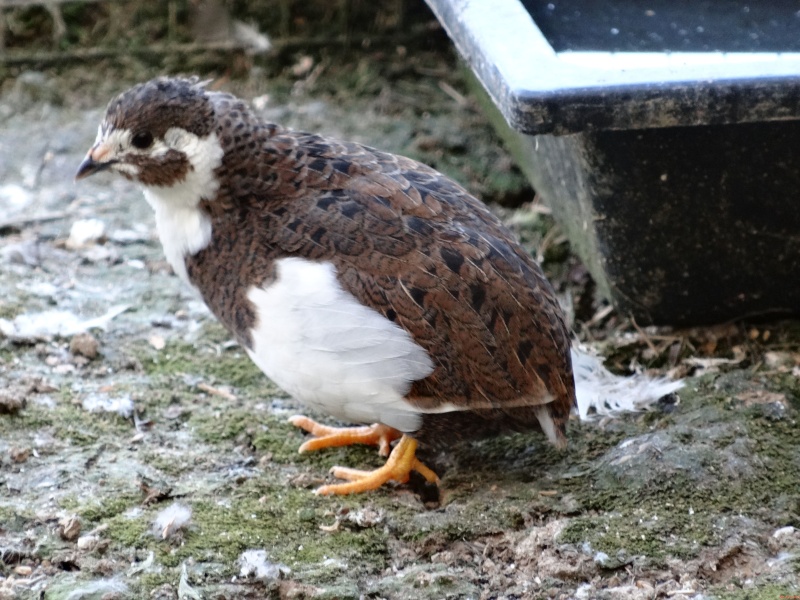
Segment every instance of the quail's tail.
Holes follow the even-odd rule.
[[[684,384],[682,380],[672,380],[662,377],[653,378],[645,374],[635,374],[631,376],[617,376],[608,371],[603,365],[602,359],[579,349],[573,348],[571,352],[575,382],[578,411],[581,420],[590,420],[598,416],[612,416],[626,412],[635,412],[645,410],[661,398],[681,388]]]

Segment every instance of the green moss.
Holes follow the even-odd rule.
[[[89,412],[74,403],[61,401],[52,412],[52,430],[54,436],[80,446],[90,446],[94,444],[101,438],[108,436],[112,439],[123,439],[130,434],[129,420],[112,413],[98,412]]]
[[[246,445],[261,455],[269,454],[273,462],[280,464],[295,464],[314,465],[321,474],[336,465],[341,464],[363,468],[374,468],[380,466],[384,461],[371,446],[356,446],[328,449],[318,452],[299,454],[298,449],[306,437],[303,432],[286,421],[266,411],[255,413],[248,404],[225,403],[213,412],[207,411],[194,411],[190,414],[187,423],[193,433],[201,440],[209,444]]]
[[[792,586],[768,584],[768,585],[759,586],[755,589],[741,590],[730,591],[726,586],[722,586],[717,590],[709,590],[713,598],[720,600],[774,600],[782,598],[795,598],[798,594],[799,586]]]
[[[29,527],[29,522],[35,519],[35,515],[28,515],[16,508],[9,506],[0,505],[0,523],[3,523],[4,530],[13,531],[23,531]]]
[[[73,505],[72,510],[89,523],[98,523],[113,517],[119,516],[132,507],[138,506],[141,501],[141,495],[120,493],[111,495],[96,502],[75,506],[74,501],[68,501],[68,504]]]
[[[146,374],[152,377],[192,374],[202,378],[207,383],[220,383],[230,385],[238,389],[256,391],[265,396],[278,394],[278,389],[238,347],[230,349],[221,349],[215,346],[213,335],[208,341],[197,345],[175,340],[168,342],[165,348],[159,351],[142,342],[133,347],[134,354],[141,364]],[[219,338],[217,327],[209,329]]]
[[[296,571],[305,571],[310,582],[317,584],[336,581],[341,574],[340,567],[324,565],[327,559],[350,565],[355,569],[374,573],[385,566],[387,533],[379,528],[355,531],[344,528],[331,534],[321,531],[320,525],[332,523],[332,518],[327,513],[332,500],[325,498],[318,498],[305,489],[280,488],[251,479],[238,489],[230,503],[221,503],[212,497],[197,497],[185,500],[192,510],[191,523],[187,530],[177,534],[171,540],[161,540],[151,532],[151,524],[156,512],[163,507],[153,507],[135,520],[118,513],[106,521],[108,527],[106,534],[116,545],[154,551],[157,563],[169,567],[177,567],[187,559],[223,565],[224,576],[231,576],[238,571],[237,559],[243,551],[256,548],[266,549],[271,560],[286,564]]]
[[[153,534],[151,520],[147,520],[142,516],[131,518],[122,514],[120,512],[109,518],[104,522],[108,527],[104,534],[117,545],[122,548],[144,548],[153,549],[157,539]]]
[[[23,302],[12,302],[0,301],[0,319],[12,320],[24,312],[24,308],[25,306]]]
[[[660,517],[654,510],[643,509],[571,519],[557,540],[563,543],[571,543],[580,546],[588,542],[593,550],[606,553],[610,559],[603,565],[608,568],[614,568],[626,563],[635,556],[645,557],[651,566],[664,566],[668,557],[694,558],[701,548],[711,541],[709,534],[711,525],[704,516],[681,515],[672,507],[662,508]]]
[[[673,439],[681,443],[667,449],[671,454],[661,457],[666,466],[644,471],[636,469],[628,476],[624,470],[601,465],[580,477],[567,480],[568,489],[578,497],[582,506],[594,512],[593,516],[573,518],[562,533],[559,541],[577,544],[589,542],[593,549],[604,552],[612,557],[642,555],[655,565],[663,565],[667,557],[693,558],[703,547],[723,543],[726,532],[720,525],[730,515],[746,515],[762,519],[775,526],[784,525],[798,509],[794,501],[797,483],[800,479],[800,461],[796,460],[796,450],[791,441],[796,434],[796,426],[790,419],[772,420],[754,414],[750,420],[741,420],[741,413],[720,410],[725,398],[706,395],[710,392],[701,385],[699,393],[689,391],[681,396],[684,418],[695,410],[698,422],[703,422],[702,439],[705,445],[687,433],[682,437],[680,428],[672,427]],[[719,464],[736,453],[735,443],[740,439],[754,440],[748,451],[757,455],[762,467],[730,475]],[[691,453],[678,468],[683,443],[692,444]],[[719,472],[715,475],[698,475],[712,468]]]
[[[0,438],[9,438],[16,432],[27,430],[34,430],[51,426],[54,421],[52,412],[39,406],[33,405],[29,403],[25,409],[14,414],[8,415],[0,415]]]
[[[179,581],[180,574],[171,570],[161,570],[154,572],[146,572],[139,574],[138,581],[132,582],[131,591],[139,594],[132,597],[146,598],[148,592],[164,584],[175,585],[175,581]]]
[[[192,462],[184,462],[176,460],[174,456],[166,456],[154,451],[145,451],[141,453],[141,461],[149,467],[158,470],[162,475],[177,479],[183,475],[192,471],[197,466]]]

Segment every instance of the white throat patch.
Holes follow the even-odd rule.
[[[197,208],[202,199],[213,199],[219,188],[219,183],[213,171],[221,164],[224,152],[215,133],[202,138],[178,128],[171,128],[166,133],[164,140],[155,142],[149,153],[154,156],[166,153],[171,147],[186,154],[191,166],[184,180],[171,186],[143,186],[145,198],[155,211],[157,229],[167,260],[179,276],[188,282],[184,256],[197,253],[208,245],[212,231],[210,219]]]

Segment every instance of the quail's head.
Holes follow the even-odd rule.
[[[213,105],[202,83],[196,78],[186,79],[160,78],[133,87],[110,102],[104,119],[100,125],[95,142],[76,173],[76,179],[81,179],[98,172],[108,169],[149,187],[169,187],[184,180],[191,171],[202,167],[207,158],[208,147],[219,147],[216,143],[210,144],[216,125]]]

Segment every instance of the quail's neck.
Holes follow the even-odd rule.
[[[145,198],[154,209],[158,233],[167,259],[174,270],[181,278],[188,282],[184,257],[198,252],[207,246],[211,239],[212,229],[211,220],[199,205],[204,200],[214,200],[220,185],[215,172],[221,164],[224,152],[215,132],[201,138],[182,130],[177,146],[186,154],[190,167],[183,178],[169,185],[159,186],[143,186]]]

